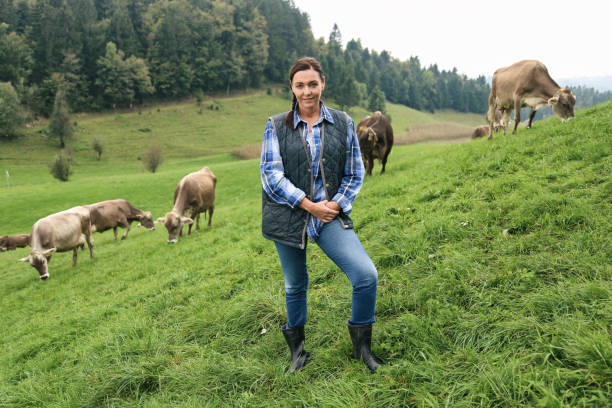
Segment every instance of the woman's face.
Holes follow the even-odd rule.
[[[325,86],[325,81],[318,72],[311,68],[312,69],[299,71],[295,73],[291,84],[291,88],[298,102],[300,110],[301,109],[309,110],[318,108],[323,90]]]

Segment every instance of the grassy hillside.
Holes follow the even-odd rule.
[[[78,164],[85,165],[95,160],[96,155],[91,146],[94,137],[101,139],[105,145],[101,165],[119,162],[136,163],[150,144],[161,145],[165,159],[184,159],[225,153],[244,145],[260,145],[266,118],[289,108],[290,102],[276,94],[270,95],[258,92],[224,98],[203,100],[200,108],[195,101],[177,104],[146,107],[125,112],[98,114],[73,114],[76,130],[73,152]],[[58,150],[58,141],[49,139],[46,133],[47,123],[42,123],[30,129],[24,137],[10,142],[0,141],[0,165],[4,170],[15,165],[40,164],[46,165]],[[473,126],[483,121],[482,115],[441,111],[434,114],[420,112],[401,105],[389,104],[388,109],[393,121],[395,135],[406,133],[410,126],[445,123]],[[362,108],[356,107],[349,112],[357,124],[368,113]]]
[[[70,183],[61,183],[30,174],[44,167],[35,163],[18,167],[23,181],[0,191],[0,223],[3,233],[25,232],[38,217],[78,204],[122,196],[158,217],[170,209],[174,185],[184,174],[208,164],[219,178],[213,225],[168,246],[164,228],[151,232],[134,228],[126,241],[113,242],[111,232],[95,235],[95,259],[80,251],[77,267],[70,267],[70,253],[55,254],[50,265],[51,278],[41,284],[34,269],[16,260],[29,252],[25,249],[0,254],[0,351],[0,407],[71,407],[75,406],[168,407],[238,406],[247,407],[305,406],[320,407],[440,407],[606,406],[612,397],[612,284],[612,180],[612,103],[578,111],[576,119],[562,125],[557,118],[536,123],[532,130],[519,130],[517,135],[446,146],[398,146],[392,151],[385,175],[368,177],[352,212],[358,235],[379,269],[379,294],[373,348],[388,363],[372,376],[362,363],[349,359],[350,340],[344,323],[350,314],[351,289],[346,277],[313,245],[309,246],[310,304],[306,337],[312,361],[297,375],[284,375],[289,356],[279,328],[285,321],[282,274],[273,244],[260,236],[260,189],[257,160],[238,161],[228,154],[168,161],[156,174],[143,173],[135,161],[100,164],[83,160]],[[260,119],[253,140],[260,138]],[[209,146],[226,142],[206,139]]]

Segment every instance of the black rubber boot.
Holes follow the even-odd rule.
[[[289,347],[291,355],[291,365],[288,370],[290,374],[302,368],[306,364],[309,354],[304,348],[304,342],[305,338],[304,333],[304,327],[281,328],[282,332]]]
[[[371,348],[372,325],[354,325],[347,321],[348,328],[353,345],[353,353],[352,357],[355,359],[361,359],[372,372],[375,372],[379,366],[384,363],[372,353]]]

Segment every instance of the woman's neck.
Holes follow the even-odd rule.
[[[298,111],[299,115],[302,119],[308,123],[309,130],[311,129],[315,122],[319,119],[321,111],[320,105],[315,108],[306,110],[304,109],[299,108]]]

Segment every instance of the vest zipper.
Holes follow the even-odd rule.
[[[302,133],[300,136],[303,146],[304,147],[309,164],[310,182],[310,196],[312,197],[314,190],[314,183],[312,171],[312,160],[309,149],[305,141],[305,137]],[[302,238],[302,244],[301,249],[304,249],[306,245],[306,236],[308,221],[309,214],[310,213],[306,212],[305,224],[303,229]],[[306,124],[306,131],[308,131],[308,124]],[[314,128],[313,131],[314,133]]]
[[[322,159],[323,159],[324,147],[324,133],[325,125],[326,124],[322,123],[321,136],[321,149],[319,161],[320,161],[320,171],[321,171],[324,188],[325,195],[327,200],[329,201],[330,200],[327,188],[327,184],[325,179],[324,166]],[[345,224],[339,214],[336,218],[337,218],[343,228],[344,229],[348,229],[348,225]]]

